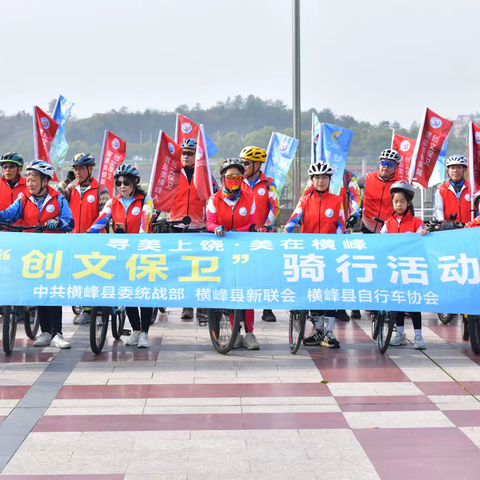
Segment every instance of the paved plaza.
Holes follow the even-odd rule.
[[[382,356],[369,336],[370,320],[364,312],[361,320],[337,323],[336,332],[342,348],[333,351],[323,347],[301,348],[296,356],[289,353],[287,311],[276,311],[277,323],[264,323],[256,311],[256,334],[261,346],[261,351],[236,350],[222,356],[212,348],[207,327],[180,320],[180,309],[169,310],[150,328],[150,349],[128,347],[110,336],[102,354],[95,356],[89,349],[88,325],[74,326],[71,308],[64,308],[64,335],[71,340],[73,349],[34,348],[19,325],[15,352],[10,356],[0,355],[0,479],[21,480],[269,480],[401,480],[475,480],[480,478],[480,361],[462,339],[459,320],[443,326],[434,314],[424,314],[424,335],[427,351],[415,351],[412,345],[391,348]],[[411,320],[406,318],[407,338],[413,339]]]

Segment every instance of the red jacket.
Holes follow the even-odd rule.
[[[97,180],[93,179],[91,184],[84,192],[82,196],[80,194],[78,185],[74,186],[74,185],[69,186],[70,196],[69,204],[75,224],[74,230],[71,233],[84,233],[87,231],[97,218],[99,214],[99,185]]]
[[[10,206],[16,200],[20,193],[28,194],[28,189],[26,185],[26,179],[20,175],[17,184],[12,188],[2,175],[0,179],[0,211],[4,210]],[[14,224],[17,225],[21,225],[23,220],[20,220]]]
[[[404,216],[400,216],[395,214],[392,216],[385,222],[384,227],[381,232],[384,233],[406,233],[411,232],[416,233],[423,225],[423,221],[411,214],[410,209]],[[400,222],[397,220],[400,219]]]
[[[459,201],[449,181],[448,181],[438,187],[438,192],[442,198],[443,202],[444,216],[445,221],[449,221],[451,214],[456,215],[456,222],[466,222],[471,221],[471,211],[470,188],[468,182],[464,181],[464,187],[461,192],[460,199]]]
[[[338,221],[343,213],[342,208],[342,198],[327,191],[320,195],[315,189],[311,193],[301,198],[300,203],[303,214],[302,220],[301,233],[311,233],[332,234],[336,233],[338,226]]]
[[[47,186],[48,195],[51,197],[43,206],[42,210],[39,212],[38,206],[36,204],[31,198],[30,192],[23,194],[25,195],[22,203],[23,213],[23,226],[29,226],[44,225],[49,220],[58,217],[60,212],[60,207],[58,199],[60,193],[49,186]],[[45,231],[45,233],[64,233],[58,230],[53,232]]]
[[[187,215],[191,218],[191,222],[189,226],[192,229],[202,229],[205,225],[206,202],[200,200],[194,182],[194,176],[192,176],[190,184],[184,170],[182,168],[179,184],[176,192],[174,201],[168,218],[173,221],[177,220],[181,220]]]
[[[242,185],[242,191],[254,194],[255,201],[256,215],[256,227],[260,228],[266,223],[268,215],[270,211],[269,192],[270,189],[267,178],[263,172],[260,172],[260,178],[257,182],[252,189],[245,179]]]
[[[465,224],[465,228],[469,228],[480,227],[480,216],[477,216],[474,220]]]
[[[242,190],[237,202],[233,207],[226,203],[225,198],[221,190],[211,197],[207,214],[207,227],[209,231],[214,231],[216,226],[223,226],[228,231],[233,230],[246,231],[254,222],[255,212],[252,216],[252,208],[255,208],[253,194]]]
[[[391,179],[385,182],[380,178],[380,174],[377,170],[376,172],[370,172],[365,175],[365,189],[363,203],[363,222],[368,229],[376,234],[381,228],[381,224],[373,220],[374,217],[385,220],[392,216],[394,212],[391,202],[390,187],[399,179],[396,175]]]
[[[125,224],[125,233],[139,233],[140,229],[143,206],[145,197],[138,192],[135,196],[134,201],[129,206],[126,213],[122,203],[120,202],[121,194],[119,194],[112,199],[111,213],[114,229],[117,222]]]

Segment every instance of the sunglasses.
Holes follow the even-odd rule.
[[[117,187],[121,187],[123,182],[124,187],[125,186],[129,186],[131,184],[130,180],[126,179],[122,180],[124,181],[117,180],[116,179],[115,184]]]
[[[243,178],[243,176],[239,174],[229,174],[225,175],[226,178],[232,180],[238,180]]]
[[[187,156],[190,157],[195,155],[195,152],[189,151],[183,151],[182,154],[183,156]]]
[[[380,161],[380,165],[384,167],[394,168],[396,165],[396,163],[392,161],[385,160],[381,160],[383,161]]]
[[[251,165],[253,163],[249,161],[243,161],[244,166],[247,167]]]
[[[9,169],[19,168],[18,167],[18,165],[10,164],[3,164],[2,167],[4,170]]]

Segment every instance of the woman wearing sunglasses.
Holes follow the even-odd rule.
[[[117,168],[114,175],[115,184],[119,194],[114,197],[107,202],[100,215],[88,231],[92,233],[99,233],[108,226],[108,222],[112,219],[115,233],[150,233],[151,219],[153,211],[153,201],[143,190],[139,185],[140,177],[139,170],[132,165],[124,164]],[[138,307],[127,307],[126,312],[133,330],[125,345],[149,348],[148,333],[153,308],[140,307],[141,317]]]
[[[379,233],[381,229],[382,225],[378,222],[374,220],[375,217],[384,220],[390,218],[394,213],[393,208],[391,203],[390,188],[394,183],[400,179],[397,175],[397,168],[401,161],[401,157],[398,152],[392,149],[386,149],[381,152],[379,159],[380,161],[379,170],[375,172],[370,172],[360,177],[358,181],[360,188],[364,189],[363,206],[363,216],[362,233]]]
[[[233,231],[246,232],[255,230],[255,201],[253,193],[242,190],[243,177],[245,170],[242,160],[238,158],[230,158],[225,160],[220,169],[222,189],[210,198],[207,208],[207,230],[223,238],[227,231]],[[245,328],[247,333],[244,337],[239,334],[233,348],[245,347],[252,350],[259,349],[258,341],[253,333],[254,325],[254,310],[245,310]]]

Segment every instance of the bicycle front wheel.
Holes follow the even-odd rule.
[[[24,326],[26,334],[30,339],[34,340],[38,332],[39,328],[39,317],[37,307],[24,307]]]
[[[233,347],[239,332],[242,315],[243,310],[233,310],[233,322],[231,322],[230,317],[231,310],[215,309],[209,309],[208,312],[209,328],[210,338],[215,349],[222,354],[227,354]]]
[[[396,319],[396,315],[395,312],[378,312],[379,331],[377,340],[380,353],[384,354],[388,348],[391,338]]]
[[[93,353],[97,354],[101,353],[105,342],[108,329],[109,318],[112,310],[108,307],[92,307],[91,313],[90,330],[90,343],[91,349]]]
[[[153,308],[150,324],[152,325],[156,320],[158,315],[159,309],[157,308]]]
[[[15,307],[6,306],[2,308],[3,320],[3,350],[6,354],[10,354],[13,352],[15,341],[17,322]]]
[[[111,316],[111,327],[112,335],[116,340],[120,339],[123,334],[124,327],[126,315],[125,309],[116,314]]]
[[[450,314],[438,313],[437,315],[439,320],[444,324],[447,324],[451,322],[455,316],[455,314]]]
[[[468,315],[467,321],[470,340],[472,351],[476,354],[480,354],[480,316],[476,315]]]
[[[468,320],[468,315],[464,315],[466,314],[462,315],[462,339],[466,341],[470,340],[469,339]]]
[[[307,314],[307,310],[291,310],[289,316],[289,342],[290,350],[292,354],[296,354],[300,347],[304,336]]]

